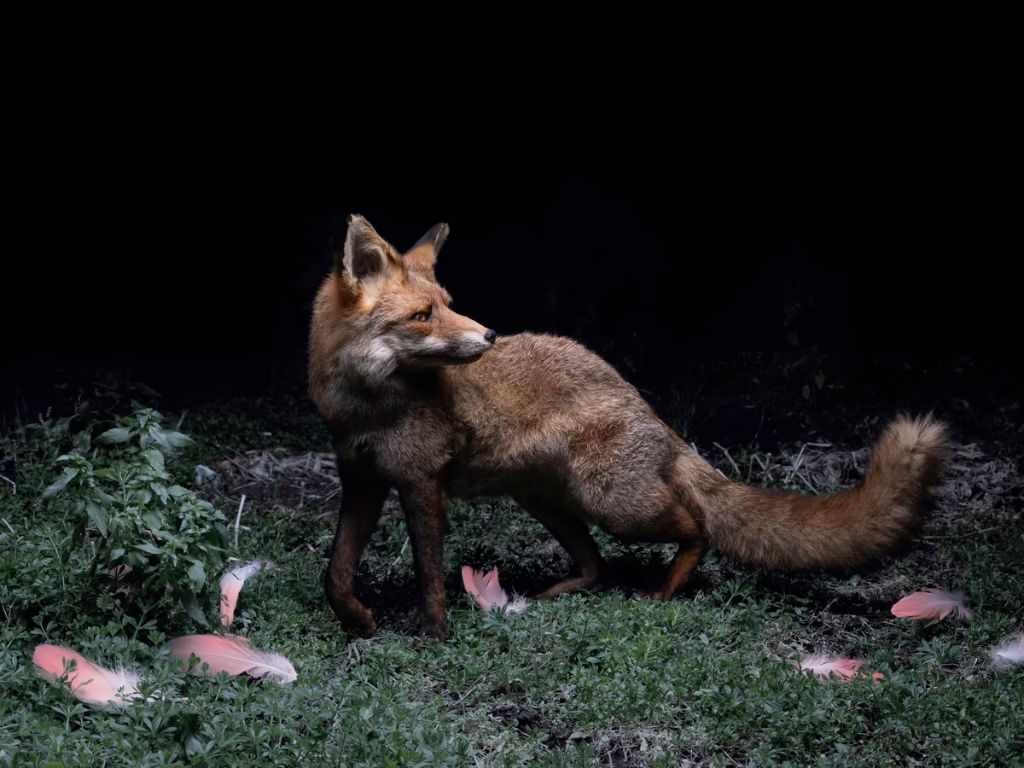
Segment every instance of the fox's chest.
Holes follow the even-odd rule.
[[[394,484],[418,482],[427,477],[444,477],[456,456],[462,453],[466,442],[465,431],[442,402],[411,403],[403,409],[391,412],[388,419],[368,419],[360,423],[350,422],[333,426],[335,449],[342,461],[369,463],[375,467],[378,473]]]

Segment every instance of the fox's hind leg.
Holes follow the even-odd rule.
[[[706,544],[702,541],[686,544],[681,544],[671,564],[662,590],[650,595],[651,599],[671,600],[679,589],[684,586],[707,550]]]
[[[343,624],[365,636],[372,634],[377,627],[372,614],[354,594],[353,577],[364,548],[377,524],[389,486],[368,468],[341,464],[342,499],[337,528],[325,581],[327,598],[334,611]]]
[[[586,524],[581,520],[569,514],[554,511],[551,502],[537,497],[517,497],[517,501],[533,516],[549,530],[570,555],[581,571],[580,576],[569,578],[554,585],[538,595],[538,599],[549,599],[564,593],[587,588],[593,586],[605,571],[605,564]]]
[[[673,538],[679,537],[679,548],[671,563],[662,590],[648,596],[653,599],[671,600],[679,589],[684,586],[707,550],[707,544],[699,524],[685,509],[676,504],[671,511],[671,516],[674,522]]]

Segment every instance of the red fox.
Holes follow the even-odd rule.
[[[930,417],[897,419],[883,432],[861,486],[821,498],[753,488],[728,480],[697,455],[608,363],[571,339],[530,333],[502,336],[451,309],[451,297],[435,280],[434,265],[449,229],[438,223],[404,254],[385,241],[363,216],[350,216],[345,243],[316,298],[309,337],[309,390],[331,430],[343,487],[340,515],[326,578],[327,599],[343,623],[367,635],[376,629],[374,618],[353,592],[353,574],[391,486],[398,491],[407,522],[421,594],[423,632],[443,639],[445,594],[442,562],[445,503],[448,496],[510,495],[552,533],[576,562],[581,573],[551,586],[540,597],[551,597],[595,584],[605,567],[588,527],[594,523],[617,537],[654,542],[678,542],[679,547],[657,598],[672,599],[710,546],[741,560],[783,570],[858,566],[903,541],[917,524],[922,498],[941,475],[949,443],[944,425]]]

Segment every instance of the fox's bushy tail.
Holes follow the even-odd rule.
[[[703,513],[704,532],[712,547],[741,560],[782,569],[854,567],[881,555],[906,540],[918,524],[923,496],[940,479],[950,447],[945,425],[929,416],[914,418],[901,416],[889,425],[876,446],[866,475],[860,486],[827,496],[811,496],[749,487],[734,483],[705,488],[705,492],[696,494]]]

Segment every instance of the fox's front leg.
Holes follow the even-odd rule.
[[[445,499],[441,484],[435,481],[427,481],[399,489],[414,557],[415,568],[421,591],[421,612],[423,632],[440,640],[445,640],[445,593],[443,563],[443,542],[445,523],[444,507]]]
[[[375,631],[376,624],[372,614],[354,594],[353,577],[361,555],[378,521],[389,486],[367,467],[341,465],[340,470],[342,486],[342,501],[332,553],[327,570],[325,583],[327,597],[334,611],[344,625],[367,637]]]

